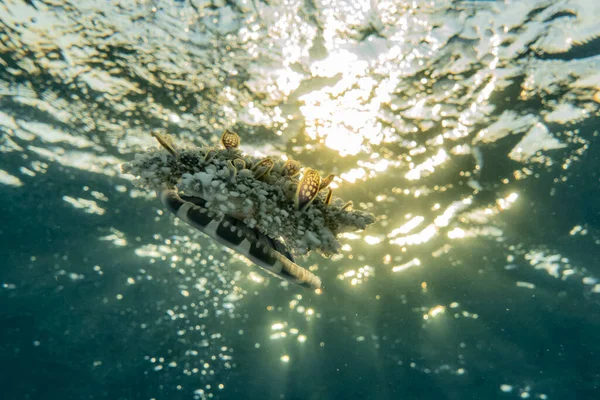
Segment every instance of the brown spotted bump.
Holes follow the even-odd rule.
[[[300,172],[301,166],[299,162],[294,160],[287,160],[283,165],[281,169],[281,175],[290,177],[294,177],[295,176]]]
[[[258,179],[270,172],[274,166],[274,161],[270,158],[265,158],[260,161],[256,164],[255,164],[253,168],[255,177]]]
[[[320,174],[316,170],[308,168],[299,184],[296,192],[295,201],[296,208],[301,211],[304,211],[312,202],[315,198],[320,188],[321,183],[321,179]]]
[[[221,138],[221,144],[222,144],[224,148],[228,149],[233,148],[238,148],[240,144],[240,138],[238,134],[234,132],[229,130],[225,130],[222,135]]]

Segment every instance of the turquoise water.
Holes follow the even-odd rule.
[[[2,399],[510,399],[596,399],[600,391],[599,343],[599,162],[596,149],[600,96],[598,7],[593,0],[485,2],[201,1],[16,1],[0,1],[0,256],[0,347]],[[156,144],[150,133],[170,134],[178,146],[215,144],[226,127],[238,131],[244,152],[260,157],[293,158],[325,175],[335,174],[334,193],[378,218],[366,231],[341,234],[342,252],[327,259],[315,253],[296,261],[322,278],[323,294],[283,283],[169,215],[153,194],[137,187],[119,166]]]

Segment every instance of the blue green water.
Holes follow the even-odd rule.
[[[3,399],[596,399],[600,394],[600,282],[600,235],[598,130],[600,53],[594,1],[431,2],[304,2],[189,2],[0,1],[0,386]],[[337,175],[335,194],[376,215],[379,221],[362,233],[341,236],[342,254],[327,259],[315,253],[297,263],[314,269],[325,285],[323,295],[283,283],[164,212],[155,196],[135,187],[119,166],[154,144],[150,131],[171,134],[178,145],[216,144],[224,128],[236,129],[248,154],[296,159],[306,166]]]

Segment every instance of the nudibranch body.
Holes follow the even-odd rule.
[[[313,249],[326,256],[338,253],[341,246],[336,237],[341,232],[363,229],[375,221],[374,215],[353,209],[351,204],[333,196],[329,185],[335,176],[330,175],[323,179],[316,170],[307,168],[300,175],[301,167],[297,161],[255,157],[244,154],[239,148],[240,137],[235,133],[226,129],[221,138],[221,148],[209,147],[177,149],[168,136],[154,135],[163,148],[136,155],[134,160],[123,165],[123,172],[135,175],[137,186],[156,191],[163,205],[177,217],[221,243],[244,256],[265,270],[285,280],[307,287],[319,289],[322,282],[313,273],[297,265],[293,255],[305,255]]]

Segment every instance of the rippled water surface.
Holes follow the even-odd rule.
[[[596,0],[450,1],[186,0],[182,1],[0,0],[0,346],[2,398],[13,399],[594,399],[600,397],[600,260],[598,121],[600,104],[600,5]],[[326,259],[315,253],[297,262],[322,277],[323,295],[265,276],[260,269],[164,212],[154,194],[135,187],[119,166],[155,143],[150,133],[171,134],[178,145],[216,144],[226,127],[239,132],[242,150],[255,156],[290,157],[335,178],[334,193],[378,217],[376,223],[363,232],[343,234],[341,254]]]

